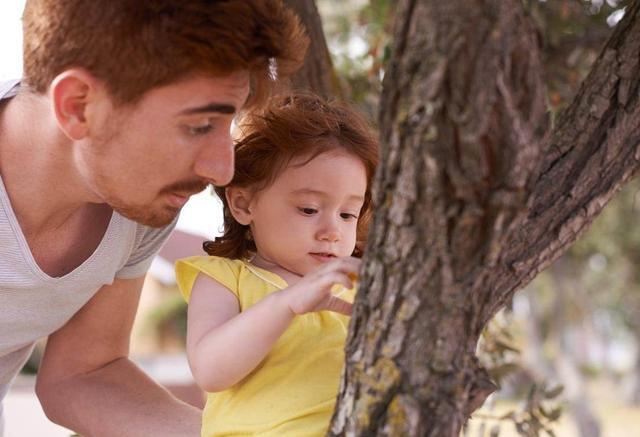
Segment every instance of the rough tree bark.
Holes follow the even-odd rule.
[[[329,51],[324,36],[321,19],[314,0],[284,0],[284,3],[297,13],[305,27],[310,38],[310,45],[308,49],[304,64],[292,79],[291,88],[298,90],[310,90],[324,97],[343,97],[338,78],[333,68]]]
[[[640,167],[640,71],[638,52],[640,45],[639,1],[630,5],[573,102],[550,133],[545,117],[544,87],[536,35],[519,0],[450,0],[446,1],[402,0],[397,4],[393,54],[386,71],[380,117],[383,163],[374,185],[376,208],[347,346],[347,363],[330,435],[458,436],[463,423],[494,388],[475,356],[478,337],[490,318],[521,288],[567,249],[619,188]]]

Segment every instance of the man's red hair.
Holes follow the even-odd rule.
[[[23,18],[24,42],[24,83],[36,92],[44,93],[57,75],[69,67],[81,67],[105,82],[116,103],[133,103],[150,89],[170,83],[192,73],[223,75],[239,70],[249,70],[252,78],[252,102],[260,102],[276,83],[275,78],[282,79],[291,74],[303,61],[308,41],[298,17],[279,0],[110,0],[106,1],[86,0],[27,0]]]

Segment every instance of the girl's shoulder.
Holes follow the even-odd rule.
[[[212,256],[205,255],[203,256],[195,256],[179,259],[176,262],[176,267],[179,265],[185,265],[190,266],[204,272],[211,271],[227,271],[227,270],[239,272],[244,264],[243,260],[224,258],[226,257]]]
[[[177,260],[175,264],[176,281],[180,290],[184,297],[188,300],[190,295],[191,290],[198,274],[202,273],[210,277],[223,285],[237,295],[239,278],[244,265],[243,260],[231,259],[215,256],[194,256]]]

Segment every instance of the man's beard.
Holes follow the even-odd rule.
[[[171,223],[179,213],[181,209],[162,203],[160,207],[152,204],[144,206],[135,206],[127,205],[115,199],[110,199],[106,201],[116,212],[125,217],[146,226],[158,228],[163,227]],[[209,185],[201,180],[193,180],[191,181],[182,181],[171,185],[165,188],[159,193],[158,198],[161,202],[165,194],[178,193],[190,196],[205,189]]]
[[[127,218],[143,225],[156,228],[164,227],[172,222],[179,213],[181,209],[165,205],[160,208],[155,209],[151,206],[143,207],[135,207],[119,205],[117,203],[109,202],[114,211]]]
[[[156,197],[150,202],[146,204],[130,204],[116,192],[110,189],[111,179],[106,171],[100,168],[99,163],[104,156],[105,151],[109,150],[109,144],[119,140],[118,130],[114,128],[108,128],[105,135],[94,140],[97,144],[93,147],[93,151],[100,151],[91,157],[91,162],[94,169],[94,185],[101,194],[105,202],[119,214],[129,219],[146,226],[158,228],[168,225],[176,218],[181,209],[168,204],[166,198],[170,194],[175,194],[186,197],[201,191],[209,185],[208,181],[200,179],[183,180],[167,186],[159,191]],[[111,121],[108,126],[114,126],[118,123]]]

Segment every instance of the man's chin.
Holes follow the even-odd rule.
[[[170,207],[166,207],[157,211],[152,211],[151,208],[140,209],[136,208],[122,208],[114,207],[113,209],[118,213],[126,218],[148,227],[159,228],[169,225],[179,213],[180,209]]]

